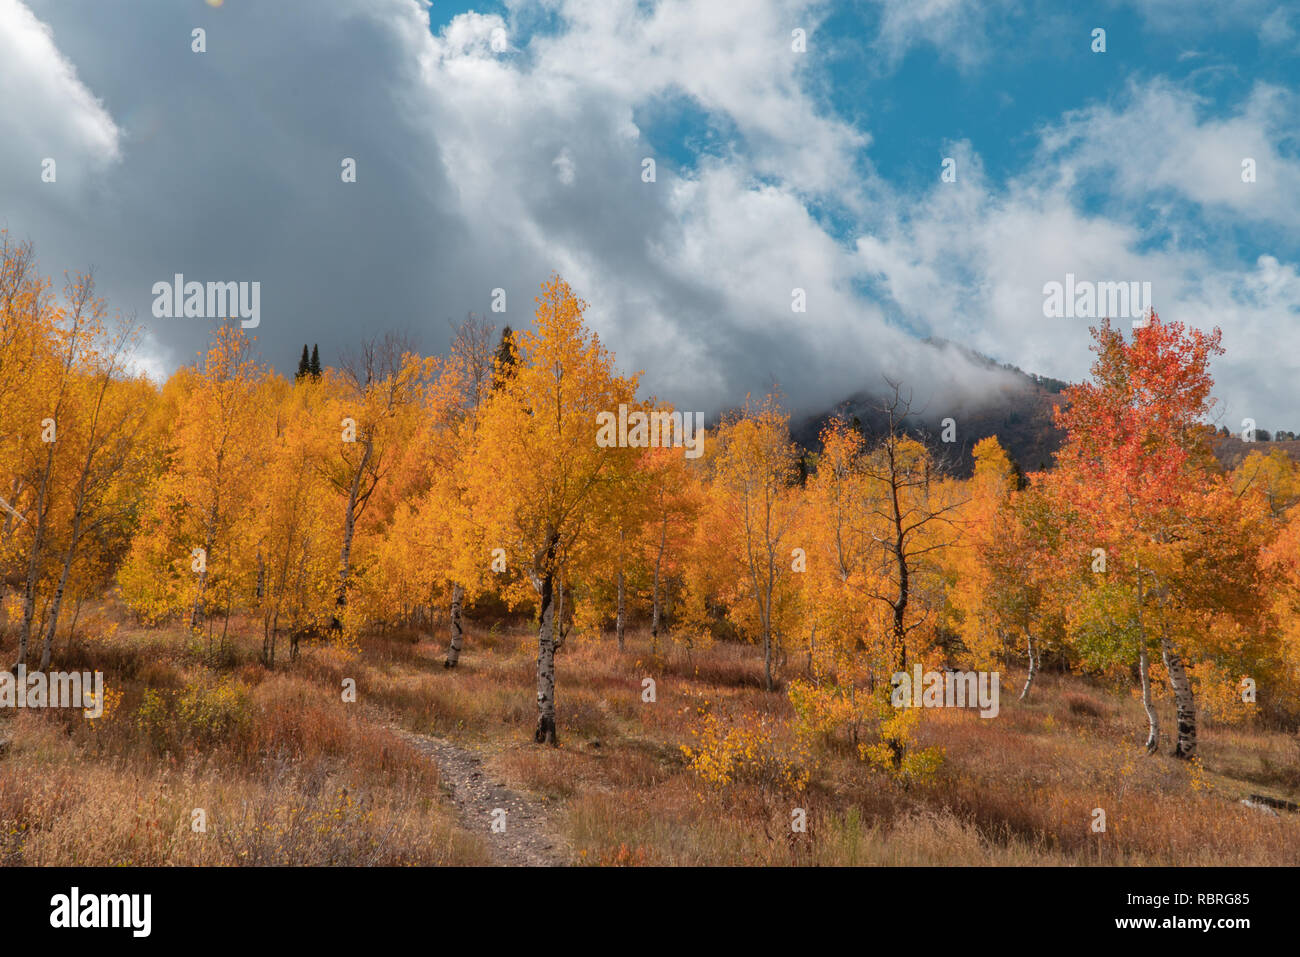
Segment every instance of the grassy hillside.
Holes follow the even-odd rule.
[[[532,745],[535,639],[526,624],[470,628],[461,667],[445,671],[441,638],[415,634],[370,635],[354,655],[321,644],[305,648],[299,662],[268,671],[256,662],[258,645],[248,624],[235,620],[225,647],[195,641],[178,630],[146,630],[116,624],[109,608],[63,667],[105,670],[108,712],[93,722],[74,711],[8,711],[0,720],[0,859],[9,864],[474,864],[510,861],[512,833],[493,834],[490,817],[452,800],[451,774],[474,776],[532,809],[552,860],[580,864],[1300,864],[1300,814],[1264,812],[1238,803],[1251,793],[1300,800],[1300,742],[1292,735],[1257,727],[1206,726],[1196,763],[1143,755],[1141,707],[1129,691],[1047,672],[1027,704],[1017,704],[1018,675],[1004,672],[1000,716],[984,720],[973,710],[924,710],[917,744],[942,748],[943,760],[930,779],[905,785],[863,764],[848,740],[830,740],[810,749],[794,741],[787,695],[764,692],[756,650],[738,643],[652,654],[647,634],[633,632],[623,655],[610,639],[570,639],[558,656],[559,749]],[[726,727],[766,729],[752,760],[725,787],[708,784],[689,766],[681,746],[695,747],[705,711]],[[798,790],[780,770],[794,765],[810,776],[806,789]],[[356,681],[357,702],[344,703],[340,690],[348,677]],[[794,808],[806,810],[807,832],[791,831]],[[192,830],[194,808],[206,811],[207,831]],[[1106,832],[1092,831],[1095,808],[1106,811]],[[642,700],[645,678],[654,679],[655,702]],[[1173,707],[1162,700],[1162,721],[1170,727]],[[472,772],[448,758],[463,754]]]

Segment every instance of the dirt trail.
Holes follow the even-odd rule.
[[[561,866],[570,863],[571,852],[564,841],[555,836],[545,804],[508,788],[485,770],[481,758],[475,753],[439,738],[414,733],[389,725],[392,730],[434,761],[439,766],[440,778],[458,809],[462,826],[483,836],[491,851],[495,863],[504,866]],[[492,825],[496,808],[506,811],[504,832],[493,833]]]

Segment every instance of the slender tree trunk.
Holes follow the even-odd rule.
[[[557,541],[552,537],[546,553],[546,562],[541,581],[541,610],[539,628],[537,667],[536,671],[538,718],[535,733],[535,743],[557,745],[555,701],[555,653],[556,606],[554,557]]]
[[[1137,590],[1137,614],[1139,641],[1139,675],[1142,693],[1143,706],[1148,719],[1149,731],[1146,747],[1147,753],[1155,753],[1159,746],[1159,725],[1158,716],[1153,704],[1149,671],[1149,660],[1145,628],[1143,618],[1143,605],[1144,593],[1140,560],[1135,563]]]
[[[551,576],[547,575],[543,590],[543,609],[539,632],[539,646],[537,662],[537,692],[538,718],[535,733],[535,743],[557,745],[555,705],[555,681],[554,600]]]
[[[1197,745],[1196,711],[1193,691],[1181,656],[1171,641],[1166,637],[1161,638],[1162,658],[1168,673],[1176,704],[1177,737],[1174,753],[1175,757],[1186,759],[1195,757]]]
[[[656,557],[653,580],[651,637],[652,635],[652,652],[657,653],[658,647],[657,643],[661,622],[661,602],[662,562],[666,547],[666,536],[668,520],[665,512],[661,524],[661,535]]]
[[[79,482],[77,497],[68,546],[65,552],[59,579],[52,601],[52,608],[48,628],[45,633],[39,670],[45,672],[49,667],[58,619],[71,568],[74,561],[84,512],[86,476],[90,465],[89,460]]]
[[[274,636],[277,617],[276,613],[263,613],[264,633],[262,655],[263,665],[268,668],[272,668],[274,663]]]
[[[46,464],[40,481],[36,511],[36,522],[24,588],[23,621],[20,633],[17,657],[11,669],[16,673],[18,666],[26,661],[35,610],[35,590],[46,527],[47,498],[49,479],[52,470],[54,451],[54,443],[49,443]]]
[[[354,537],[356,520],[356,508],[360,495],[361,484],[372,450],[372,439],[367,437],[360,462],[355,473],[350,487],[345,519],[344,533],[340,559],[339,578],[336,593],[336,607],[337,611],[334,621],[335,626],[341,626],[341,613],[347,604],[347,588],[350,576],[350,553]]]
[[[223,629],[219,643],[219,651],[224,654],[227,649],[227,640],[232,602],[232,598],[228,590],[227,600],[224,611],[223,624]]]
[[[70,656],[73,649],[75,637],[75,629],[77,624],[84,599],[84,595],[79,594],[74,605],[74,610],[68,633],[68,638],[65,647],[66,649],[65,654]]]
[[[44,636],[41,659],[38,670],[42,672],[47,670],[51,660],[53,643],[62,602],[75,552],[75,545],[70,544],[66,552],[60,575],[52,601],[52,607],[49,622]],[[79,514],[74,522],[72,543],[76,540],[80,518]]]
[[[892,625],[893,636],[896,643],[897,665],[900,672],[907,671],[906,626],[906,615],[910,593],[910,579],[906,549],[906,533],[903,526],[903,519],[899,497],[899,477],[892,438],[887,445],[890,473],[890,495],[894,532],[894,539],[891,550],[894,556],[898,573],[898,586],[896,598],[892,605],[893,618]]]
[[[1023,701],[1027,700],[1033,683],[1038,671],[1038,653],[1033,635],[1026,630],[1028,661],[1028,673],[1026,681],[1018,700]]]
[[[665,517],[661,532],[661,539],[657,553],[653,578],[652,597],[652,621],[651,625],[652,647],[657,653],[657,642],[661,621],[661,576],[662,562],[666,541],[666,529],[667,521]]]
[[[218,490],[214,495],[214,500],[210,511],[203,549],[203,568],[199,575],[198,590],[192,607],[190,624],[192,629],[198,628],[202,618],[206,616],[205,597],[208,575],[219,512],[219,484]],[[221,456],[219,452],[218,459],[218,469],[220,468]],[[218,470],[218,482],[221,478]]]
[[[209,532],[205,537],[203,556],[204,568],[200,571],[196,596],[191,610],[190,623],[192,629],[197,629],[206,617],[206,602],[205,602],[209,563],[212,557],[212,547],[214,543],[214,536],[210,526]]]
[[[4,512],[3,535],[0,541],[8,541],[12,534],[15,518],[22,518],[8,502],[16,502],[23,487],[21,478],[15,478],[11,486],[11,490],[7,501],[0,500],[0,506]]]
[[[1159,722],[1157,713],[1153,705],[1149,672],[1149,661],[1145,641],[1139,647],[1139,674],[1142,692],[1142,702],[1148,720],[1149,730],[1146,747],[1147,753],[1155,753],[1159,745]]]
[[[24,615],[17,658],[12,670],[16,673],[18,665],[25,662],[32,629],[36,582],[47,523],[48,498],[55,453],[56,433],[55,440],[48,443],[46,460],[39,486],[35,526],[24,591]],[[90,297],[90,286],[83,283],[81,290],[83,297],[76,305],[73,315],[67,354],[63,362],[57,397],[52,410],[52,419],[56,429],[61,428],[63,403],[69,376],[73,367],[82,320],[82,309]],[[83,490],[85,477],[84,471],[82,476]]]
[[[450,607],[450,638],[447,656],[443,666],[448,669],[456,667],[463,644],[462,609],[464,590],[463,586],[458,583],[453,583]]]
[[[620,652],[624,650],[625,644],[626,613],[625,596],[625,571],[620,567],[617,577],[616,635],[618,648]]]
[[[906,614],[908,605],[910,584],[909,571],[904,550],[903,531],[899,520],[896,540],[891,549],[894,554],[898,576],[896,599],[891,603],[892,615],[892,633],[896,647],[896,662],[898,671],[907,672],[906,625]]]
[[[62,602],[80,538],[86,503],[86,492],[97,449],[96,437],[104,396],[109,380],[106,376],[102,382],[90,424],[86,455],[79,474],[70,535],[52,605],[49,626],[44,639],[39,670],[43,672],[47,670],[51,659],[53,643]]]
[[[565,593],[563,567],[556,574],[555,581],[556,609],[554,619],[554,628],[553,633],[554,645],[557,650],[562,647],[567,636],[567,632],[564,625],[565,616]]]
[[[765,685],[765,690],[769,692],[774,690],[772,674],[772,637],[771,614],[771,597],[769,589],[766,605],[766,610],[762,627],[764,651]]]

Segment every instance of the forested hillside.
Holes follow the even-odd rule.
[[[915,412],[901,383],[869,419],[847,412],[822,424],[813,455],[800,450],[779,396],[747,397],[713,428],[645,394],[585,322],[586,305],[558,275],[540,288],[531,322],[513,331],[470,316],[445,356],[420,356],[394,335],[371,337],[332,365],[306,361],[293,381],[270,370],[254,338],[233,323],[216,329],[207,352],[157,385],[134,370],[134,326],[114,315],[85,276],[54,289],[26,244],[0,246],[0,458],[3,649],[14,670],[102,670],[107,684],[92,709],[6,713],[0,773],[0,829],[11,862],[418,862],[500,860],[566,862],[944,860],[1184,863],[1252,854],[1295,864],[1295,818],[1267,830],[1261,807],[1290,808],[1300,790],[1294,746],[1300,685],[1300,472],[1281,446],[1252,449],[1227,472],[1215,460],[1213,372],[1220,336],[1157,317],[1134,332],[1099,323],[1091,378],[1058,392],[1036,382],[1021,395],[1057,403],[1053,468],[1017,464],[997,433],[974,441],[980,418],[958,417],[974,468],[946,467],[940,447],[914,439]],[[138,810],[151,831],[83,829],[101,806],[97,792]],[[508,852],[492,843],[498,809],[528,823],[528,840]],[[209,807],[225,843],[190,842],[185,807]],[[622,791],[641,794],[642,812],[622,814]],[[426,800],[441,779],[452,805]],[[992,767],[1020,784],[989,784]],[[482,766],[501,779],[485,792]],[[418,835],[414,851],[390,836]]]

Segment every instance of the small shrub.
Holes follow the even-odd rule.
[[[252,704],[247,689],[235,680],[224,678],[215,682],[205,679],[190,683],[178,692],[146,688],[136,715],[137,726],[158,753],[178,752],[188,747],[212,748],[221,745],[236,747],[248,740],[253,726]]]
[[[691,770],[707,785],[713,788],[724,788],[734,782],[754,783],[776,791],[802,791],[811,779],[807,764],[808,755],[800,751],[792,753],[778,744],[773,735],[773,723],[764,715],[722,716],[711,711],[706,703],[697,710],[701,718],[692,732],[698,744],[694,747],[685,746],[681,748]]]
[[[214,684],[204,682],[187,686],[181,693],[177,702],[177,715],[187,740],[198,744],[210,746],[221,743],[240,741],[247,737],[252,725],[252,706],[247,689],[241,684],[229,678],[224,678]]]
[[[1067,694],[1065,698],[1067,708],[1070,714],[1081,717],[1098,718],[1102,717],[1104,712],[1100,704],[1088,696],[1077,694]]]

